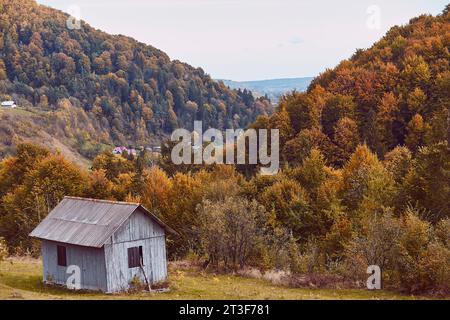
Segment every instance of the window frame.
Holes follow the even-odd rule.
[[[143,246],[134,246],[136,247],[131,247],[127,248],[128,262],[128,267],[129,269],[144,266],[143,253]]]
[[[67,250],[66,246],[62,245],[57,245],[57,265],[63,267],[67,267]]]

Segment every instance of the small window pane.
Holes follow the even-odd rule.
[[[140,265],[140,260],[141,262],[140,255],[140,247],[130,247],[132,248],[128,248],[128,264],[129,268],[133,268],[141,266]]]
[[[144,265],[143,256],[143,247],[141,246],[137,247],[134,247],[128,248],[128,264],[129,268],[133,268],[142,266]]]
[[[66,247],[64,246],[57,245],[57,262],[59,266],[67,266],[66,251]]]

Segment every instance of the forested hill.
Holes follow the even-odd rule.
[[[33,125],[39,123],[35,131],[40,127],[47,133],[88,156],[94,153],[99,143],[144,145],[178,127],[191,128],[195,119],[202,119],[205,125],[218,128],[233,127],[245,127],[256,119],[257,115],[270,112],[270,104],[263,99],[255,100],[250,92],[238,92],[214,81],[203,70],[178,61],[171,61],[164,52],[121,35],[113,36],[97,30],[82,21],[80,30],[67,28],[68,15],[60,11],[36,4],[33,0],[0,0],[0,100],[13,99],[28,112],[27,119]],[[0,143],[4,145],[13,144],[16,138],[25,135],[34,136],[35,132],[22,133],[16,124],[21,118],[14,114],[5,114],[0,129],[3,135]]]
[[[358,50],[350,59],[342,61],[335,69],[327,70],[312,82],[306,93],[293,94],[281,101],[275,114],[270,118],[262,117],[255,123],[254,127],[280,127],[284,160],[293,163],[301,163],[313,147],[319,149],[325,156],[329,164],[339,168],[347,161],[358,145],[364,143],[381,158],[398,145],[405,145],[415,154],[420,147],[434,144],[449,139],[450,77],[450,5],[438,16],[423,15],[413,19],[406,26],[395,26],[379,41],[367,50]]]

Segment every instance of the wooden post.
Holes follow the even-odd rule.
[[[143,273],[146,284],[149,292],[151,292],[152,291],[151,286],[151,284],[149,282],[144,268],[143,265],[142,259],[141,258],[140,264],[140,268]]]

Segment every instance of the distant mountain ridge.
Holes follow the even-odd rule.
[[[297,78],[285,78],[249,81],[237,81],[221,79],[217,81],[222,81],[224,84],[232,89],[239,89],[243,90],[246,89],[252,91],[255,95],[260,96],[266,95],[270,98],[272,102],[277,102],[281,96],[285,94],[294,90],[300,92],[306,91],[309,85],[314,78],[312,77],[301,77]]]
[[[87,158],[92,158],[101,150],[100,146],[107,148],[117,145],[127,145],[144,146],[165,138],[176,128],[191,129],[195,120],[202,120],[205,127],[212,127],[220,129],[245,127],[254,121],[259,115],[270,114],[273,108],[267,100],[254,98],[251,93],[233,90],[215,81],[200,68],[196,68],[177,60],[172,60],[162,51],[123,35],[111,35],[96,29],[81,21],[79,29],[67,28],[68,14],[39,4],[32,0],[0,0],[0,101],[14,100],[19,108],[13,112],[2,112],[0,126],[0,157],[11,153],[18,141],[34,139],[55,145],[45,137],[50,136]]]

